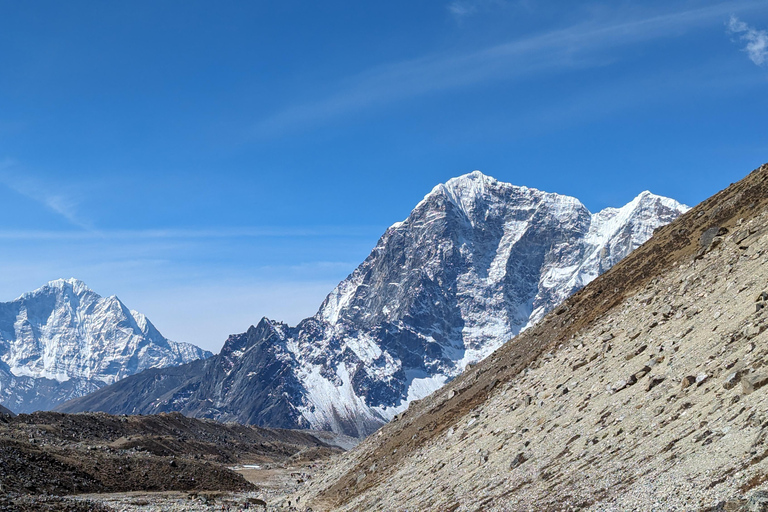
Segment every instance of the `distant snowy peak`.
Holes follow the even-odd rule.
[[[555,193],[546,192],[533,188],[502,182],[477,170],[470,173],[450,179],[446,183],[437,185],[415,209],[436,195],[444,195],[466,215],[471,219],[478,213],[486,213],[477,211],[490,203],[501,200],[508,201],[515,201],[519,206],[534,205],[543,202],[554,204],[562,204],[566,207],[585,208],[576,198]]]
[[[74,297],[81,297],[81,296],[94,293],[85,283],[77,279],[73,278],[65,279],[61,278],[49,282],[38,288],[32,291],[23,293],[16,301],[27,300],[32,300],[36,297],[45,296],[53,294],[68,294]]]
[[[73,385],[86,392],[148,368],[179,365],[201,358],[210,357],[210,353],[188,343],[178,343],[167,340],[143,314],[128,309],[116,296],[102,297],[89,288],[81,281],[72,278],[55,280],[10,302],[0,304],[0,400],[15,409],[24,412],[28,404],[19,403],[18,386],[34,386],[35,379],[65,383],[73,379],[84,384]],[[46,402],[46,397],[40,395],[36,408],[46,408],[56,404]],[[57,384],[46,382],[47,388],[55,388]]]

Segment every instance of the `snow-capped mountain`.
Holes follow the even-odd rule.
[[[656,228],[673,220],[689,208],[673,200],[644,192],[622,208],[608,208],[593,215],[575,198],[502,183],[477,171],[436,186],[404,220],[388,228],[368,258],[329,294],[315,315],[292,327],[266,318],[243,334],[230,337],[219,356],[168,372],[162,369],[134,376],[89,396],[66,404],[62,411],[99,410],[115,413],[152,413],[175,410],[191,415],[272,426],[328,429],[354,435],[366,435],[407,407],[409,402],[424,397],[503,344],[647,240]]]
[[[190,344],[166,340],[143,314],[130,310],[116,297],[101,297],[77,279],[58,279],[11,302],[0,303],[0,401],[15,411],[24,412],[52,408],[65,400],[81,396],[125,377],[149,368],[184,364],[212,354]]]

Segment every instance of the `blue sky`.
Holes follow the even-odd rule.
[[[601,2],[485,0],[357,2],[181,2],[22,2],[0,0],[0,233],[0,300],[10,300],[57,277],[78,277],[102,295],[118,295],[130,307],[144,312],[167,337],[218,350],[228,333],[241,332],[264,315],[293,323],[314,313],[325,295],[363,260],[387,226],[403,218],[435,184],[476,169],[504,181],[576,196],[591,210],[623,205],[644,189],[694,205],[768,160],[768,1],[609,1]]]

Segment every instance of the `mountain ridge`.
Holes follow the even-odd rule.
[[[191,415],[259,424],[278,417],[293,422],[274,426],[323,428],[363,437],[407,408],[411,401],[423,398],[535,322],[565,298],[644,242],[654,230],[688,209],[675,201],[645,192],[623,207],[592,213],[575,198],[504,183],[475,171],[434,187],[404,220],[389,227],[363,263],[327,295],[316,314],[293,327],[266,318],[239,338],[230,338],[221,354],[206,362],[206,376],[220,378],[218,388],[191,374],[188,382],[172,392],[164,386],[131,406],[129,411],[117,411],[107,390],[63,406],[62,411],[95,410],[147,413],[176,410]],[[245,414],[232,407],[244,395],[269,393],[269,384],[259,372],[267,372],[286,400],[271,399],[266,413]],[[129,394],[128,386],[141,377],[122,383],[120,394]],[[262,357],[258,363],[247,352],[255,349]]]
[[[125,306],[116,296],[101,297],[80,280],[71,278],[54,280],[9,302],[0,303],[0,400],[19,413],[51,408],[65,400],[82,395],[149,367],[182,364],[211,354],[191,344],[173,342],[163,336],[146,316]]]

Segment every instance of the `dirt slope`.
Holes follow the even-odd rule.
[[[768,286],[768,168],[767,164],[658,231],[652,239],[543,320],[441,390],[413,407],[347,454],[303,492],[302,503],[312,500],[313,509],[384,510],[545,510],[594,508],[602,510],[701,509],[726,501],[732,510],[768,480],[768,409],[763,364],[768,362],[768,308],[756,310],[755,300]]]

